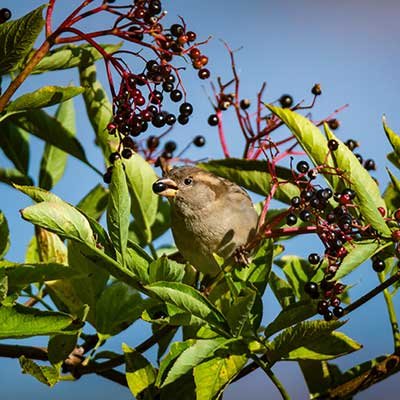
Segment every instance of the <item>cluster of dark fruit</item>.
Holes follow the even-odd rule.
[[[370,159],[368,159],[364,160],[362,156],[358,153],[355,153],[355,155],[361,164],[363,164],[364,168],[368,171],[376,170],[376,165],[374,160]],[[358,146],[359,148],[359,143],[355,140],[353,139],[348,139],[345,143],[348,148],[352,151],[354,152],[354,151]]]
[[[6,8],[1,8],[0,11],[0,24],[1,24],[7,21],[11,18],[12,15],[10,10]]]
[[[112,154],[109,160],[111,164],[120,158],[130,158],[138,148],[138,144],[131,137],[136,137],[149,130],[172,126],[177,122],[182,125],[187,124],[193,112],[193,105],[186,101],[180,79],[176,69],[170,63],[174,56],[188,54],[192,62],[193,67],[198,70],[198,74],[201,79],[207,79],[210,75],[209,69],[204,68],[208,61],[208,57],[201,53],[198,47],[192,44],[196,39],[196,34],[191,31],[187,31],[185,26],[178,24],[173,24],[167,30],[159,23],[160,19],[157,15],[162,11],[161,2],[157,0],[136,0],[130,11],[126,15],[130,25],[126,30],[126,38],[135,42],[143,40],[145,33],[151,34],[154,39],[157,50],[158,59],[151,59],[146,62],[144,70],[139,75],[126,71],[122,74],[120,87],[113,100],[113,118],[107,128],[110,134],[118,137],[120,143],[117,152]],[[152,153],[159,145],[158,136],[150,135],[147,141],[147,154]],[[163,106],[167,97],[174,103],[180,103],[177,114],[165,111]],[[167,159],[176,147],[171,142],[164,151]],[[106,183],[110,180],[112,168],[103,176]],[[197,138],[196,143],[205,142]]]

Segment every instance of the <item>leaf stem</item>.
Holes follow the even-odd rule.
[[[386,287],[383,291],[383,293],[387,307],[389,319],[391,324],[394,343],[394,351],[397,355],[400,351],[400,335],[399,326],[393,302],[392,296]],[[378,274],[378,278],[382,284],[384,282],[385,276],[383,272]]]
[[[280,393],[282,397],[282,399],[286,400],[290,400],[290,397],[283,385],[267,364],[261,359],[254,355],[250,356],[254,361],[266,374],[271,380],[274,384]]]

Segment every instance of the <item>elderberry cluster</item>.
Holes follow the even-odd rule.
[[[126,40],[143,45],[145,34],[151,35],[153,42],[150,47],[154,50],[156,56],[147,60],[144,55],[138,53],[134,54],[144,62],[143,69],[138,74],[123,67],[119,89],[113,96],[113,117],[107,127],[109,134],[115,136],[119,139],[118,150],[110,156],[109,160],[111,164],[120,158],[130,158],[134,152],[141,148],[134,139],[147,131],[163,128],[170,128],[177,122],[182,125],[186,125],[193,112],[193,105],[187,101],[180,75],[179,68],[175,67],[171,62],[175,56],[188,56],[194,69],[198,70],[198,76],[202,79],[207,79],[210,75],[210,71],[204,67],[208,64],[208,57],[202,53],[195,43],[197,36],[195,32],[186,29],[186,24],[173,24],[168,27],[162,26],[161,21],[163,16],[161,2],[157,0],[135,0],[134,5],[119,18],[119,23],[123,29],[123,36]],[[152,134],[146,140],[147,148],[143,150],[147,158],[159,145],[159,136]],[[166,147],[163,156],[170,158],[176,147],[169,143]],[[179,103],[176,112],[166,111],[165,104],[169,100],[169,107],[175,103]],[[112,166],[103,177],[106,182],[110,182]],[[114,12],[120,12],[120,8],[115,8]],[[127,23],[122,26],[122,19]],[[107,4],[115,2],[106,1]],[[112,9],[112,5],[107,6]]]

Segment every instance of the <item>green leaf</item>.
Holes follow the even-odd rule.
[[[125,356],[126,364],[126,377],[128,384],[128,386],[134,396],[141,399],[148,400],[153,399],[155,394],[154,385],[157,373],[155,369],[147,359],[136,350],[123,343],[122,348]]]
[[[33,183],[30,177],[26,176],[16,169],[12,168],[0,168],[0,181],[9,185],[17,184],[22,185],[30,185]]]
[[[282,308],[285,308],[294,303],[295,303],[295,298],[294,293],[292,288],[285,280],[281,278],[272,271],[271,270],[269,281],[270,287]]]
[[[34,109],[39,109],[61,103],[70,99],[84,92],[84,89],[80,87],[75,87],[69,86],[65,87],[53,86],[45,86],[33,92],[22,95],[7,106],[7,112],[20,111],[28,111]]]
[[[271,190],[273,181],[268,169],[267,161],[237,159],[233,158],[228,159],[216,160],[198,164],[198,167],[203,168],[218,175],[228,179],[253,192],[261,195],[268,196]],[[299,195],[299,191],[298,187],[291,183],[285,183],[280,185],[274,197],[276,199],[289,204],[292,197]],[[276,167],[276,174],[279,182],[290,180],[292,177],[291,171],[283,167]]]
[[[85,88],[83,96],[86,107],[86,111],[95,134],[97,144],[101,147],[104,157],[107,162],[110,154],[117,149],[118,141],[116,138],[112,138],[109,134],[107,128],[108,123],[113,119],[112,106],[107,97],[106,92],[97,78],[96,68],[94,64],[81,66],[79,70],[80,74],[80,85]]]
[[[396,152],[392,152],[387,154],[387,159],[398,169],[400,169],[400,160]]]
[[[62,364],[69,356],[75,348],[77,343],[78,335],[56,335],[51,337],[49,341],[47,351],[48,349],[48,357],[50,362],[54,366],[59,370]]]
[[[6,299],[8,292],[8,278],[1,270],[0,272],[0,304]]]
[[[108,230],[111,240],[117,251],[121,256],[121,263],[124,268],[126,264],[128,235],[130,214],[130,200],[126,178],[121,160],[114,164],[110,188],[110,192],[107,213],[107,224]]]
[[[245,325],[249,321],[251,317],[251,310],[252,310],[256,300],[256,292],[248,288],[243,288],[239,294],[234,300],[227,314],[227,320],[230,326],[231,331],[233,336],[236,337],[240,336]]]
[[[67,161],[67,153],[48,143],[46,143],[40,166],[39,181],[39,187],[49,190],[53,188],[56,183],[60,180],[64,173]],[[71,99],[60,104],[56,112],[55,118],[74,136],[76,132],[75,119],[75,112],[73,100]]]
[[[382,119],[382,120],[385,133],[398,159],[400,156],[400,136],[395,133],[387,124],[385,115]]]
[[[65,203],[61,199],[61,198],[54,194],[44,189],[33,186],[14,185],[15,188],[28,196],[34,201],[37,203],[44,202],[42,201],[56,202]]]
[[[158,373],[155,384],[158,387],[160,387],[162,382],[165,380],[168,371],[173,363],[178,357],[182,352],[189,348],[195,343],[195,339],[190,339],[183,342],[173,342],[168,353],[163,359],[160,363],[160,365]]]
[[[5,256],[10,246],[9,230],[7,221],[3,213],[0,210],[0,261]]]
[[[219,398],[222,391],[235,377],[245,365],[247,361],[247,357],[244,355],[230,355],[226,357],[216,357],[209,360],[198,365],[194,368],[194,376],[196,387],[196,400],[211,400]]]
[[[96,321],[95,326],[102,339],[104,339],[117,334],[128,327],[141,316],[145,306],[145,303],[138,292],[125,284],[121,282],[114,282],[103,291],[96,305]]]
[[[303,321],[315,315],[316,311],[316,305],[309,301],[302,301],[290,305],[282,310],[278,315],[265,329],[264,333],[267,338],[278,332],[286,328]]]
[[[288,328],[277,336],[274,339],[268,346],[271,351],[269,355],[269,361],[274,362],[283,359],[291,359],[294,354],[298,351],[297,355],[301,354],[301,350],[315,345],[315,343],[324,343],[331,332],[343,325],[346,322],[340,321],[332,321],[328,322],[324,321],[305,321]]]
[[[103,214],[107,206],[108,202],[109,191],[102,186],[101,184],[97,184],[85,197],[80,200],[76,207],[87,215],[98,221]]]
[[[343,175],[349,183],[349,186],[354,189],[357,195],[354,201],[359,207],[360,211],[366,220],[379,232],[386,236],[390,237],[390,231],[383,218],[379,212],[377,207],[382,207],[386,209],[385,204],[381,196],[377,185],[368,172],[362,166],[356,157],[346,145],[333,135],[333,134],[325,124],[325,131],[328,139],[335,139],[339,144],[339,148],[334,152],[334,156],[328,154],[327,140],[316,126],[306,118],[290,110],[268,105],[266,106],[287,125],[298,141],[315,165],[325,165],[336,166],[339,170],[343,171]],[[332,186],[334,190],[340,190],[340,186],[343,179],[339,180],[339,176],[332,174],[325,174],[324,176]]]
[[[185,265],[176,262],[172,260],[169,260],[167,256],[163,255],[163,256],[156,260],[151,263],[149,267],[149,283],[154,283],[159,281],[174,282],[181,282],[185,273]]]
[[[128,160],[124,162],[126,168],[126,172],[131,198],[132,213],[143,234],[145,242],[148,243],[152,241],[151,232],[151,226],[154,222],[156,217],[158,205],[158,196],[153,193],[152,184],[156,181],[157,177],[153,169],[148,162],[143,159],[140,155],[136,153]]]
[[[172,304],[184,311],[189,313],[209,324],[215,328],[224,332],[227,332],[227,324],[224,317],[209,301],[193,288],[182,283],[174,282],[158,282],[146,286],[146,289],[157,296],[164,301]]]
[[[25,307],[18,304],[12,307],[4,306],[0,307],[0,339],[11,338],[23,338],[41,335],[51,335],[65,333],[73,334],[82,324],[76,323],[72,317],[66,314],[56,312],[42,311],[29,307]]]
[[[198,340],[190,347],[186,349],[179,355],[169,371],[161,386],[162,387],[172,383],[173,382],[213,355],[217,350],[227,346],[233,340],[222,338]]]
[[[102,55],[94,47],[89,44],[76,45],[72,44],[61,46],[47,53],[43,59],[37,64],[31,74],[38,74],[50,71],[63,70],[77,67],[88,62],[92,63],[102,58]],[[112,53],[118,50],[121,46],[121,44],[99,44],[107,53]]]
[[[0,271],[3,271],[8,276],[9,288],[22,287],[35,282],[43,282],[51,280],[56,280],[68,278],[74,278],[82,275],[68,266],[62,264],[52,263],[37,263],[39,264],[14,263],[6,261],[0,261]]]
[[[148,283],[149,281],[149,276],[148,272],[149,268],[149,265],[153,260],[140,246],[132,242],[128,241],[127,258],[127,268],[135,274],[139,278],[141,282]]]
[[[285,359],[290,360],[327,360],[336,358],[340,356],[345,355],[358,350],[362,348],[362,345],[361,345],[341,332],[331,332],[329,335],[306,345],[290,351],[288,355]]]
[[[62,123],[42,110],[34,110],[32,111],[26,111],[10,117],[13,123],[29,132],[35,136],[62,150],[83,162],[87,165],[96,170],[88,161],[83,148],[81,144],[68,129],[65,128]]]
[[[5,121],[0,124],[0,147],[4,153],[13,163],[16,169],[23,174],[27,176],[29,164],[29,134],[24,130],[20,128],[8,121]]]
[[[24,219],[34,224],[42,227],[67,238],[79,241],[83,243],[94,244],[93,232],[87,219],[76,209],[67,203],[61,202],[45,201],[21,210],[21,214]]]
[[[0,25],[0,75],[3,75],[17,69],[19,65],[29,53],[44,25],[44,20],[42,16],[42,12],[46,5],[42,5],[20,19],[6,22]]]
[[[24,355],[19,358],[20,365],[23,373],[31,375],[41,382],[51,387],[57,383],[59,379],[59,373],[57,369],[52,366],[40,366],[33,361],[25,357]]]

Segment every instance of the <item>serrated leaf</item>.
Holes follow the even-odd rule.
[[[139,318],[145,307],[145,303],[138,292],[125,284],[121,282],[114,282],[103,291],[96,305],[96,321],[95,326],[102,340],[115,335],[129,327],[131,324]]]
[[[107,206],[108,202],[109,191],[100,184],[97,184],[85,197],[80,200],[76,207],[87,215],[91,217],[98,221],[103,214]]]
[[[57,383],[59,379],[59,373],[57,369],[52,366],[41,366],[37,364],[33,361],[29,359],[22,355],[19,359],[20,365],[22,369],[22,372],[31,375],[41,382],[51,387]]]
[[[233,336],[236,337],[240,336],[245,325],[251,318],[251,311],[255,303],[256,299],[256,292],[248,288],[244,288],[234,300],[226,316],[229,325]]]
[[[24,219],[34,224],[42,227],[67,238],[78,241],[83,243],[94,244],[93,232],[87,219],[76,209],[67,203],[61,202],[45,201],[21,210],[21,214]]]
[[[20,111],[27,111],[47,107],[64,102],[80,94],[85,90],[81,87],[75,87],[69,86],[65,87],[55,86],[45,86],[33,92],[22,95],[7,106],[7,112]]]
[[[386,236],[390,237],[390,230],[378,210],[378,206],[386,209],[385,204],[381,196],[377,185],[368,172],[364,169],[350,149],[341,141],[333,135],[333,134],[325,124],[326,134],[329,140],[334,138],[340,145],[333,155],[328,153],[327,140],[316,126],[306,118],[288,109],[284,109],[270,105],[266,106],[286,124],[315,165],[325,165],[336,166],[339,170],[343,171],[343,175],[349,183],[349,186],[354,189],[357,195],[354,201],[359,207],[360,211],[367,221],[379,232]],[[331,185],[334,190],[340,190],[341,181],[337,175],[331,174],[325,174],[324,176]]]
[[[174,305],[184,311],[194,315],[215,328],[224,332],[226,332],[228,327],[225,319],[223,315],[205,298],[197,291],[193,288],[182,283],[174,282],[158,282],[147,286],[145,288],[163,300]]]
[[[316,311],[316,305],[310,301],[308,302],[303,301],[292,304],[282,310],[278,315],[265,329],[265,337],[269,337],[278,332],[284,329],[307,319],[315,315]]]
[[[231,158],[220,160],[213,160],[206,163],[199,163],[198,167],[203,168],[215,174],[226,178],[255,193],[266,196],[270,193],[273,182],[272,178],[268,170],[268,165],[266,161],[238,159]],[[274,197],[276,199],[289,204],[292,197],[299,195],[299,191],[298,187],[291,183],[287,183],[292,177],[291,171],[283,167],[276,167],[276,174],[279,182],[286,182],[280,185]]]
[[[3,75],[17,69],[20,63],[29,53],[44,25],[44,20],[42,16],[42,12],[46,5],[42,5],[21,18],[16,20],[6,22],[0,25],[0,75]]]
[[[6,219],[3,213],[0,210],[0,261],[5,256],[10,246],[10,241],[8,224]]]
[[[53,188],[56,183],[60,180],[64,173],[66,166],[68,154],[56,147],[48,143],[46,143],[41,162],[39,176],[39,187],[49,190]],[[76,133],[74,104],[72,99],[71,99],[60,104],[56,112],[55,117],[74,137]]]
[[[202,363],[194,368],[194,378],[196,386],[196,400],[212,400],[217,399],[224,388],[231,382],[244,366],[247,361],[247,357],[244,355],[231,355],[225,358],[221,357],[215,357],[208,361]]]
[[[169,371],[165,379],[162,383],[161,387],[165,386],[172,383],[185,374],[214,354],[216,350],[226,346],[233,341],[232,339],[218,338],[213,339],[197,340],[193,345],[186,349],[179,355]]]
[[[11,168],[0,168],[0,182],[7,184],[12,186],[13,184],[26,185],[30,185],[33,183],[31,178],[23,174],[19,171],[17,169]]]
[[[41,335],[52,335],[62,333],[68,333],[73,334],[81,325],[76,323],[73,318],[69,315],[61,313],[45,311],[41,311],[30,307],[25,307],[18,304],[12,307],[4,306],[0,307],[0,339],[11,338],[23,338]]]
[[[70,131],[63,126],[62,123],[42,110],[33,110],[19,113],[10,117],[13,123],[29,132],[35,136],[62,150],[83,162],[93,169],[97,171],[89,162],[86,157],[83,147]]]
[[[80,74],[80,83],[85,89],[83,96],[86,107],[86,111],[95,134],[97,144],[101,147],[105,160],[108,160],[110,154],[117,149],[118,143],[117,139],[112,139],[108,132],[107,127],[108,123],[113,119],[112,106],[108,99],[106,92],[101,84],[97,79],[97,72],[94,64],[90,64],[85,66],[81,66],[79,70]]]
[[[89,44],[76,45],[72,44],[61,46],[47,53],[35,67],[31,74],[38,74],[50,71],[63,70],[72,68],[84,65],[89,62],[92,63],[102,58],[102,55],[94,47]],[[107,53],[112,53],[118,50],[121,46],[121,44],[99,44]]]
[[[154,283],[159,281],[174,282],[181,282],[185,273],[185,265],[176,262],[168,259],[168,257],[164,255],[159,258],[151,263],[149,267],[149,283]]]
[[[151,233],[151,226],[154,222],[156,217],[158,205],[158,196],[153,193],[152,184],[158,179],[153,169],[148,162],[143,159],[140,155],[136,153],[128,160],[124,162],[126,169],[125,168],[131,199],[131,203],[132,213],[137,224],[143,233],[144,240],[147,244],[152,240]]]
[[[137,351],[123,343],[122,348],[125,356],[126,364],[126,377],[128,384],[128,386],[134,396],[146,400],[154,399],[154,385],[157,373],[155,369],[147,359]]]
[[[107,211],[107,224],[109,235],[114,246],[121,257],[121,263],[124,268],[126,264],[128,235],[130,214],[130,200],[126,178],[121,161],[117,161],[114,166],[113,169],[112,177],[109,189],[110,189],[109,200]]]
[[[0,126],[0,147],[9,160],[13,163],[16,169],[24,175],[27,175],[29,164],[29,134],[24,130],[20,128],[8,121],[4,121]]]
[[[280,359],[289,359],[293,353],[300,348],[307,348],[315,343],[324,342],[320,339],[324,336],[324,341],[333,331],[341,326],[346,322],[342,321],[332,321],[328,322],[324,321],[305,321],[288,328],[277,336],[274,339],[268,346],[271,351],[268,358],[270,362],[274,362]]]

